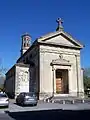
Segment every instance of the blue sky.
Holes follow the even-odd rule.
[[[72,36],[81,41],[85,46],[81,53],[81,61],[82,67],[90,67],[90,21],[90,1],[88,0],[1,0],[0,3],[0,63],[5,67],[8,69],[15,64],[16,60],[19,58],[20,54],[21,40],[21,36],[24,32],[28,32],[32,36],[32,40],[34,40],[38,37],[43,35],[49,32],[54,32],[57,26],[56,20],[59,16],[60,17],[63,19],[64,23],[63,22],[64,30],[67,32],[71,34],[72,34]]]

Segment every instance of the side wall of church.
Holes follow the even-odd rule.
[[[30,54],[29,52],[30,56],[32,53],[32,56],[30,60],[31,61],[34,63],[34,66],[31,65],[30,68],[30,90],[31,92],[35,92],[38,93],[39,91],[39,50],[37,45]]]
[[[30,76],[29,83],[29,91],[32,91],[30,92],[34,91],[38,93],[39,91],[39,49],[37,44],[36,46],[31,49],[28,53],[24,55],[25,56],[21,58],[20,61],[17,62],[20,63],[18,62],[23,62],[27,63],[27,59],[28,61],[32,61],[33,62],[35,66],[33,66],[31,65],[29,69],[30,74],[28,75]]]
[[[83,91],[83,85],[81,79],[81,73],[80,58],[80,50],[78,50],[67,48],[54,47],[48,46],[40,45],[40,93],[52,93],[53,89],[53,80],[52,75],[53,77],[52,73],[53,74],[52,70],[52,66],[50,66],[50,64],[52,61],[53,60],[58,59],[60,54],[64,55],[63,56],[63,59],[65,59],[69,61],[70,61],[71,65],[72,64],[70,72],[69,90],[69,93],[73,95],[76,95],[77,91],[80,92],[81,88]]]
[[[6,74],[5,87],[5,91],[9,97],[14,97],[15,89],[15,67],[14,67]]]

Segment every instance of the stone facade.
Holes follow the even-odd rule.
[[[52,60],[59,59],[59,55],[62,54],[63,58],[64,59],[70,62],[71,64],[71,66],[65,65],[53,65],[54,69],[54,93],[56,93],[56,85],[55,70],[58,69],[66,69],[68,70],[69,84],[69,94],[72,95],[77,95],[77,91],[81,93],[84,92],[83,86],[83,82],[81,80],[81,74],[80,57],[80,50],[71,49],[56,47],[52,47],[48,46],[46,47],[42,45],[41,47],[40,45],[40,82],[41,80],[40,85],[40,89],[41,93],[43,92],[45,92],[43,93],[48,92],[52,93],[53,89],[53,82],[52,84],[53,76],[53,72],[52,68],[53,69],[51,65],[50,65],[52,61]]]

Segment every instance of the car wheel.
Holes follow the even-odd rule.
[[[16,104],[19,105],[17,98],[16,100]]]
[[[21,106],[24,106],[24,104],[25,103],[21,102]]]

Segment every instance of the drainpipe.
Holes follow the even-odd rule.
[[[77,79],[77,96],[79,96],[79,90],[78,77],[78,66],[77,55],[75,55],[76,59],[76,67]]]

